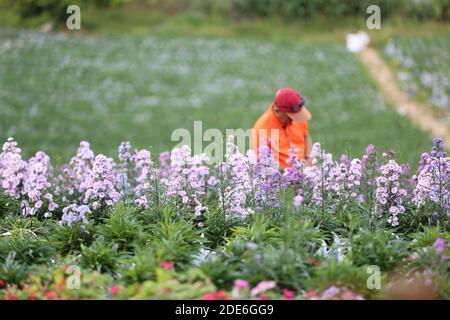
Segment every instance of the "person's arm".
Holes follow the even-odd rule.
[[[312,160],[310,156],[310,155],[312,148],[312,140],[309,134],[305,137],[305,157],[306,163],[308,166],[312,165]]]

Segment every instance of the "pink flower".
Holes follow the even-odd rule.
[[[341,298],[344,300],[365,300],[361,296],[354,293],[348,290],[344,292],[343,291]]]
[[[52,300],[57,299],[57,294],[53,291],[46,291],[44,294],[47,299]]]
[[[446,247],[446,243],[444,239],[440,238],[437,238],[434,244],[436,252],[439,254],[440,254],[444,251]]]
[[[285,288],[285,289],[282,290],[282,294],[285,299],[289,299],[289,300],[294,298],[295,296],[295,292]]]
[[[234,287],[236,288],[245,289],[249,287],[249,284],[247,280],[239,279],[238,279],[234,281]]]
[[[308,298],[312,298],[316,297],[317,292],[314,290],[309,290],[311,291],[307,291],[305,294],[306,297]]]
[[[113,286],[112,288],[111,286],[110,292],[112,295],[116,295],[120,293],[121,288],[118,286]]]
[[[322,295],[322,299],[327,300],[335,298],[335,297],[341,293],[341,291],[338,287],[334,286],[332,286],[330,287],[324,291]]]
[[[220,299],[224,300],[229,299],[228,295],[222,290],[217,290],[219,291],[204,294],[201,298],[201,300],[213,300]]]
[[[217,299],[224,299],[222,300],[228,299],[228,297],[226,293],[222,290],[217,290],[219,291],[214,292],[214,297]]]
[[[215,296],[214,293],[206,293],[208,294],[204,294],[201,298],[201,300],[215,300]]]
[[[273,281],[262,281],[256,285],[251,291],[251,295],[254,296],[259,295],[259,294],[274,288],[276,285],[277,284]]]
[[[161,261],[160,264],[161,267],[167,270],[169,270],[173,268],[175,264],[175,262],[173,261],[167,262],[169,261]]]
[[[295,195],[293,202],[294,202],[294,206],[297,208],[300,207],[303,201],[303,197],[301,195],[297,195],[296,197]]]

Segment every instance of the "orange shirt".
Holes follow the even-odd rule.
[[[258,154],[258,149],[261,143],[267,143],[271,149],[273,158],[283,167],[289,167],[292,165],[286,162],[289,157],[291,146],[296,152],[290,152],[300,159],[302,159],[305,155],[305,140],[308,135],[308,123],[302,123],[292,122],[284,127],[281,124],[274,114],[272,107],[270,107],[254,124],[252,132],[252,148],[255,153]]]

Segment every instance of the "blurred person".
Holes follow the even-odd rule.
[[[271,151],[272,155],[282,169],[293,165],[288,159],[293,156],[298,159],[304,159],[307,165],[311,165],[311,160],[310,156],[312,145],[312,140],[309,134],[308,121],[312,120],[312,115],[305,106],[305,101],[299,93],[291,88],[281,88],[276,93],[274,99],[265,113],[260,116],[253,126],[252,135],[252,149],[257,155],[261,144],[267,144]]]

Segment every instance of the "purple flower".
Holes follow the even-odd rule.
[[[93,152],[90,148],[90,144],[85,141],[81,141],[76,156],[71,159],[68,165],[63,165],[60,169],[60,173],[56,178],[54,185],[54,190],[56,195],[63,195],[63,199],[67,202],[71,200],[76,201],[82,201],[84,197],[85,187],[86,186],[85,182],[90,174],[95,156]]]
[[[131,159],[131,155],[130,150],[131,152],[131,146],[130,142],[126,141],[124,141],[119,145],[118,152],[119,161],[122,162],[126,163],[130,161]]]
[[[93,209],[98,209],[110,206],[119,201],[120,195],[115,188],[116,182],[116,176],[114,160],[103,155],[97,155],[94,160],[93,167],[85,181],[83,182],[81,187],[86,190],[83,200],[85,204],[92,203]]]
[[[293,202],[294,202],[294,206],[297,208],[301,206],[303,201],[303,197],[301,195],[297,195],[296,197],[295,195]]]
[[[131,150],[131,144],[127,141],[123,141],[119,146],[118,150],[118,154],[119,162],[117,166],[116,179],[116,183],[117,189],[120,193],[121,197],[126,196],[130,196],[133,192],[129,175],[130,173],[130,164],[132,159]]]
[[[10,136],[4,144],[2,149],[2,153],[0,153],[0,186],[3,191],[8,195],[14,198],[19,199],[21,195],[21,186],[25,172],[26,162],[22,160],[21,153],[21,149],[17,147],[17,143]]]
[[[142,149],[144,150],[137,150],[133,156],[134,167],[136,178],[135,197],[135,202],[138,207],[149,209],[151,201],[149,194],[154,193],[159,191],[155,189],[151,182],[156,180],[158,177],[158,170],[154,166],[154,164],[151,158],[151,154],[148,150]]]
[[[70,227],[72,227],[75,223],[79,222],[83,225],[87,224],[87,219],[86,214],[91,214],[91,212],[88,206],[84,205],[79,206],[75,204],[70,205],[63,208],[63,214],[62,218],[60,222],[61,225],[66,225]]]
[[[366,155],[369,155],[374,153],[375,151],[375,146],[373,144],[369,144],[366,148]]]
[[[251,249],[255,249],[257,248],[257,244],[253,242],[247,242],[246,245],[247,248]]]
[[[389,217],[387,220],[392,226],[396,226],[399,224],[398,219],[398,215],[404,213],[405,209],[403,205],[404,198],[407,196],[407,192],[401,184],[400,179],[403,168],[393,160],[389,160],[387,164],[383,165],[380,169],[380,174],[376,179],[376,209],[380,215],[381,214],[389,213]]]
[[[437,238],[434,244],[435,249],[438,254],[439,254],[443,253],[447,245],[446,244],[445,240],[441,238]]]
[[[207,211],[207,207],[203,204],[207,194],[207,189],[206,187],[209,174],[209,168],[205,165],[209,159],[205,154],[193,155],[189,146],[186,145],[172,150],[170,158],[171,161],[169,175],[161,179],[161,182],[164,186],[165,190],[164,195],[166,200],[176,205],[181,202],[185,211],[198,215],[203,212]]]
[[[442,146],[434,145],[430,154],[422,157],[419,169],[420,170],[416,179],[416,185],[413,192],[414,196],[413,201],[418,208],[422,207],[428,203],[429,204],[437,205],[439,209],[438,211],[442,212],[444,216],[449,213],[450,199],[450,158],[445,156],[442,152],[438,152]],[[441,143],[442,139],[438,140],[434,139],[440,143]]]

